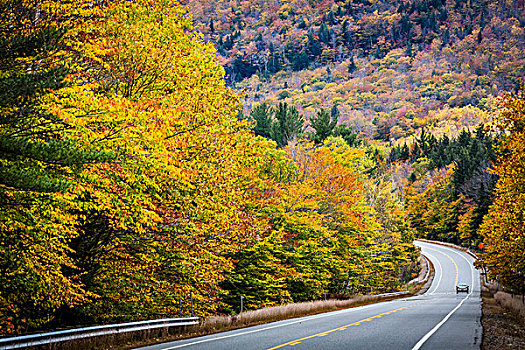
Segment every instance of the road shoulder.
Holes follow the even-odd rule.
[[[490,292],[484,291],[482,294],[482,317],[481,321],[484,330],[481,350],[521,350],[525,349],[525,328],[514,314],[500,305],[494,298]]]

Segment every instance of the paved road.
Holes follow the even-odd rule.
[[[378,349],[384,350],[395,349],[480,349],[482,330],[480,322],[481,310],[479,272],[471,266],[474,259],[467,254],[450,248],[421,242],[416,242],[426,256],[433,261],[436,271],[434,280],[428,291],[423,295],[312,316],[283,321],[202,337],[162,344],[144,348],[150,350],[195,349],[231,350],[236,349]],[[471,286],[470,294],[463,293],[455,294],[455,285],[462,282]]]

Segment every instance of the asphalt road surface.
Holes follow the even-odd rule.
[[[397,349],[480,349],[482,330],[480,319],[481,315],[480,282],[479,273],[472,265],[474,259],[466,253],[447,247],[417,241],[423,252],[433,263],[436,271],[432,285],[424,295],[406,298],[338,311],[282,321],[196,338],[161,344],[144,348],[149,350],[198,349],[228,350],[237,349],[378,349],[384,350]],[[470,285],[469,293],[456,294],[455,287],[459,282]]]

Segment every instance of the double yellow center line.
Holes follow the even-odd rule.
[[[456,273],[455,278],[455,282],[454,286],[457,286],[459,278],[459,272],[458,267],[456,263],[452,258],[451,256],[446,253],[442,252],[442,251],[427,247],[426,245],[424,248],[427,249],[440,253],[446,256],[453,264],[455,268]]]
[[[334,329],[319,333],[313,335],[298,339],[267,349],[269,350],[273,350],[282,348],[286,346],[291,346],[299,344],[304,341],[310,339],[317,337],[322,337],[334,332],[339,331],[343,331],[350,327],[357,326],[364,322],[368,322],[381,317],[403,310],[410,308],[408,307],[404,307],[396,309],[384,313],[369,317],[353,323],[340,327]],[[458,283],[459,275],[459,270],[457,265],[455,261],[447,254],[443,252],[429,247],[424,248],[435,251],[440,253],[448,257],[453,264],[455,268],[456,273],[455,280],[455,285],[459,284]],[[413,305],[409,307],[416,306]]]
[[[374,319],[380,318],[386,315],[394,313],[409,308],[407,307],[404,307],[386,312],[378,315],[372,316],[350,324],[330,330],[320,333],[288,342],[268,349],[269,350],[273,350],[281,348],[287,346],[291,346],[299,344],[303,341],[313,338],[318,337],[322,337],[334,332],[339,331],[343,331],[350,327],[359,325],[364,322],[372,321]]]

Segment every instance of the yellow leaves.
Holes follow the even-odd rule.
[[[164,288],[151,287],[162,269],[174,270],[173,274],[196,279],[195,283],[215,295],[224,270],[231,269],[231,262],[224,255],[238,250],[266,228],[266,221],[259,219],[252,209],[262,202],[257,196],[260,184],[269,184],[256,178],[270,145],[252,139],[244,122],[237,121],[236,116],[241,104],[239,97],[224,85],[224,71],[214,58],[211,46],[203,45],[201,39],[183,32],[191,26],[178,5],[166,11],[165,2],[151,2],[151,7],[145,7],[145,2],[123,2],[110,5],[105,23],[96,18],[83,24],[89,37],[87,45],[77,47],[83,51],[72,81],[83,84],[62,90],[48,106],[72,127],[68,132],[85,145],[120,152],[119,160],[111,164],[93,166],[82,173],[84,181],[72,190],[75,207],[84,219],[80,225],[84,239],[88,241],[95,237],[109,235],[110,239],[91,254],[102,248],[109,253],[96,256],[102,268],[96,279],[97,286],[106,285],[108,290],[96,289],[122,306],[147,301],[160,308],[159,295],[140,298],[132,284],[160,293],[174,287],[181,288],[178,280],[162,280]],[[163,249],[183,252],[187,263],[180,266],[159,253]],[[110,285],[128,271],[134,273],[122,285]],[[144,261],[145,268],[138,268],[137,260]],[[82,40],[80,31],[77,37],[71,36],[71,40]]]
[[[464,213],[459,216],[457,229],[461,239],[468,242],[474,237],[475,231],[472,226],[473,226],[474,214],[475,210],[477,209],[475,205],[470,205]]]
[[[339,261],[334,252],[350,257],[347,248],[372,242],[370,232],[375,229],[365,205],[362,174],[369,161],[362,150],[350,149],[339,138],[320,148],[306,142],[291,146],[287,151],[275,150],[275,143],[251,135],[247,123],[236,119],[241,106],[240,96],[225,86],[223,68],[218,64],[213,47],[202,42],[202,36],[187,33],[191,24],[182,7],[167,1],[110,1],[105,8],[69,7],[70,14],[82,14],[67,35],[67,49],[62,56],[72,68],[66,87],[45,98],[45,108],[68,126],[63,133],[86,149],[106,150],[119,154],[114,161],[71,170],[78,182],[66,193],[55,196],[52,206],[41,199],[35,207],[0,212],[0,230],[11,233],[6,239],[23,236],[23,245],[9,243],[7,253],[24,260],[21,268],[14,267],[11,273],[19,277],[29,273],[38,285],[25,285],[26,290],[36,289],[34,305],[49,301],[47,308],[52,312],[62,305],[82,305],[83,312],[96,319],[106,320],[130,314],[176,314],[175,300],[192,290],[197,299],[204,301],[201,312],[208,313],[217,308],[221,282],[234,265],[233,255],[257,242],[266,247],[287,239],[300,248],[294,257],[302,270],[292,276],[299,284],[304,275],[311,295],[317,295],[329,284],[330,271]],[[269,271],[277,271],[280,285],[290,274],[275,256],[266,266]],[[282,300],[290,300],[289,291],[280,289]],[[305,257],[316,263],[310,268],[303,263]],[[275,277],[263,270],[264,281]]]
[[[513,278],[518,273],[523,273],[525,269],[523,257],[523,249],[525,242],[525,220],[523,214],[525,210],[525,154],[524,150],[525,138],[525,93],[522,89],[514,95],[506,94],[499,100],[501,109],[498,118],[498,126],[502,132],[510,132],[501,136],[496,148],[498,157],[494,172],[499,176],[493,203],[483,221],[481,228],[481,233],[485,238],[485,250],[484,259],[488,266],[490,274],[508,287],[520,288],[523,281],[519,281]]]
[[[0,252],[3,260],[4,272],[0,280],[4,291],[13,291],[0,298],[0,314],[5,315],[7,302],[16,305],[30,305],[29,307],[54,311],[63,305],[73,306],[84,302],[93,295],[85,291],[75,277],[78,270],[70,256],[72,250],[69,246],[70,241],[76,237],[76,232],[73,228],[75,224],[75,216],[70,213],[67,200],[62,199],[62,195],[56,195],[52,198],[34,194],[31,199],[35,202],[30,206],[22,205],[3,207],[0,213],[0,224],[1,230],[0,241],[2,248]],[[24,326],[17,323],[17,327],[35,327],[49,321],[48,317],[32,316]],[[27,202],[30,198],[31,194],[16,194]],[[1,317],[0,326],[5,325],[5,318]],[[67,278],[64,273],[65,268],[70,272]]]
[[[330,227],[338,226],[366,229],[367,225],[362,218],[362,214],[366,211],[363,207],[364,201],[361,182],[358,175],[350,165],[352,161],[350,155],[354,152],[348,152],[345,157],[341,150],[327,147],[315,147],[313,143],[296,143],[288,147],[289,156],[295,165],[296,170],[289,183],[285,183],[280,192],[280,200],[284,216],[294,226],[300,226],[309,227],[319,232],[325,231]]]

